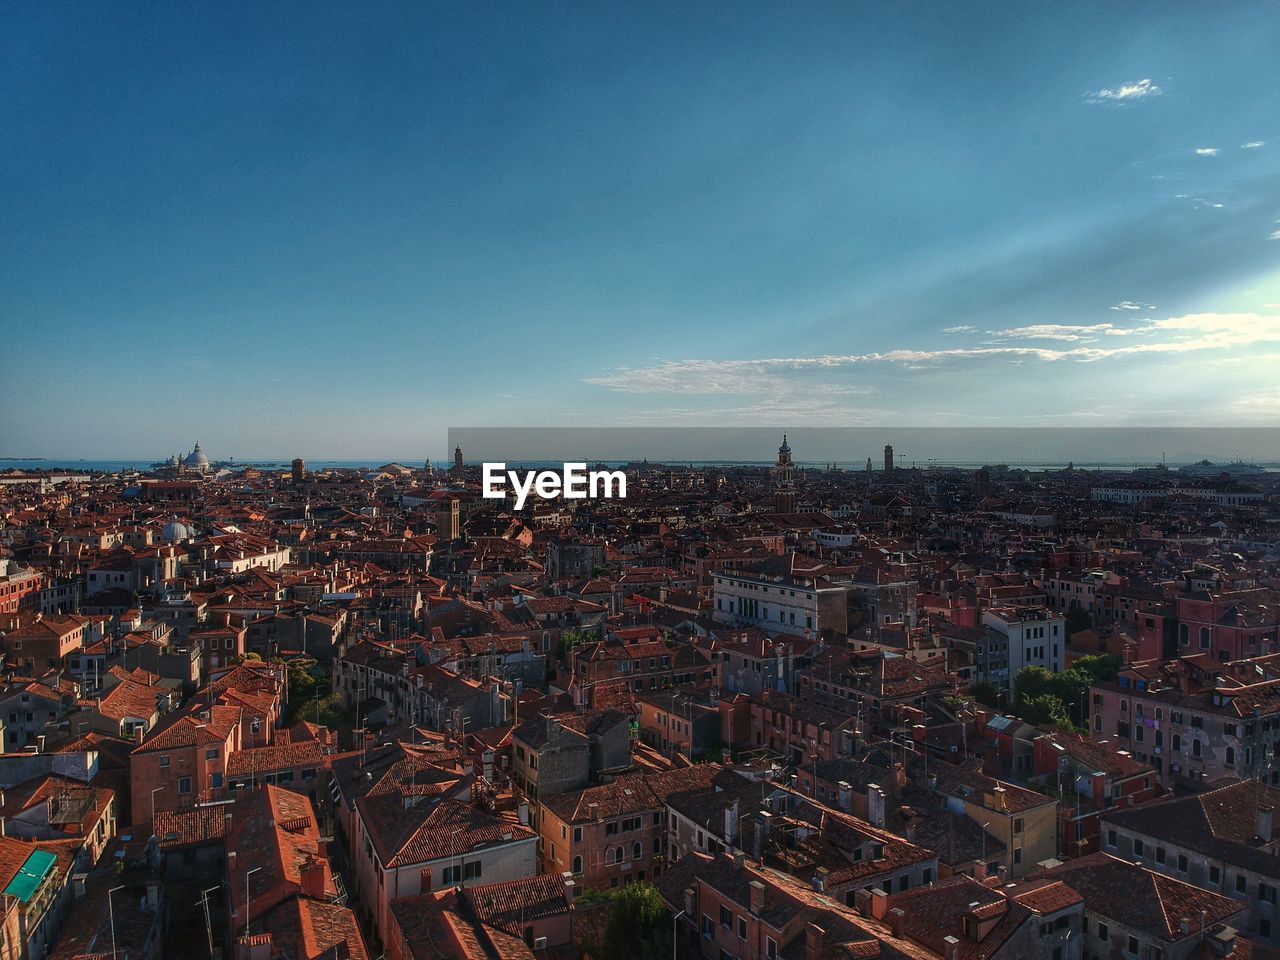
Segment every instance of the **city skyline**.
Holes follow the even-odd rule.
[[[1280,139],[1278,22],[1265,4],[1197,11],[1142,4],[1042,8],[990,3],[979,8],[761,7],[524,7],[494,15],[443,7],[307,8],[99,11],[52,5],[7,8],[0,45],[7,136],[0,153],[5,189],[0,286],[11,397],[40,397],[0,413],[0,456],[149,457],[188,437],[245,459],[303,451],[337,460],[419,449],[450,424],[501,425],[1268,425],[1280,412],[1272,370],[1280,356]],[[60,389],[46,388],[50,362],[62,369]]]

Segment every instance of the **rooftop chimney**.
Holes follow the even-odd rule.
[[[561,874],[563,885],[564,895],[566,902],[571,905],[574,903],[575,895],[575,882],[571,872],[566,871]]]
[[[905,923],[905,912],[899,907],[895,907],[888,911],[887,918],[890,928],[894,935],[900,937],[902,936]]]
[[[960,941],[951,934],[943,938],[944,950],[943,956],[944,960],[956,960],[959,951]]]
[[[1257,810],[1256,825],[1257,833],[1264,843],[1269,843],[1272,838],[1274,809],[1268,805],[1260,805]]]
[[[823,952],[823,941],[825,937],[825,931],[815,923],[808,923],[805,932],[805,960],[821,960]]]
[[[317,900],[323,900],[326,896],[326,878],[327,868],[326,861],[310,856],[301,866],[299,871],[301,891],[307,897]]]
[[[752,914],[757,916],[763,912],[765,888],[763,884],[757,880],[752,880],[749,885],[750,903],[750,909]]]

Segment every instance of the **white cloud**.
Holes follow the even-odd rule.
[[[1280,230],[1277,230],[1269,235],[1269,239],[1276,240],[1280,240]]]
[[[795,373],[834,371],[846,367],[892,364],[908,367],[987,360],[1091,363],[1139,355],[1172,355],[1250,347],[1262,344],[1280,344],[1280,315],[1205,313],[1142,322],[1142,326],[1121,329],[1110,324],[1076,325],[1045,324],[1014,328],[1002,333],[1025,339],[1054,339],[1077,344],[1066,348],[1010,344],[990,344],[967,348],[927,349],[896,349],[878,353],[736,360],[690,360],[664,361],[649,367],[621,368],[585,381],[619,393],[639,394],[662,393],[768,395],[790,387]],[[1090,333],[1121,337],[1142,336],[1142,341],[1096,347]]]
[[[1149,311],[1155,308],[1152,304],[1136,301],[1128,300],[1124,300],[1109,308],[1117,311]]]
[[[1241,149],[1250,150],[1260,149],[1266,145],[1266,141],[1256,140],[1258,141],[1251,141],[1241,144]]]
[[[1216,157],[1219,153],[1219,148],[1213,147],[1203,147],[1201,148],[1196,148],[1194,152],[1197,156],[1208,157]]]
[[[1001,330],[992,330],[987,332],[998,339],[1042,339],[1072,342],[1096,339],[1097,335],[1114,333],[1115,327],[1110,323],[1098,323],[1087,325],[1035,324]]]
[[[976,332],[976,328],[971,325],[959,325],[955,326],[944,328],[942,332],[949,335],[971,333]]]
[[[1146,78],[1121,84],[1115,87],[1102,89],[1086,94],[1085,98],[1088,102],[1097,103],[1130,103],[1161,94],[1163,90],[1150,79]]]

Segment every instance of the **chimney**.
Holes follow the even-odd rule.
[[[878,784],[869,784],[867,790],[867,820],[874,826],[883,828],[885,824],[885,795],[883,789]]]
[[[429,867],[420,869],[420,892],[430,892],[432,888],[432,882],[433,872]]]
[[[272,955],[272,938],[270,934],[259,934],[250,936],[242,936],[237,939],[235,955],[236,960],[269,960]]]
[[[902,936],[905,923],[905,912],[899,907],[895,907],[888,911],[887,919],[891,930],[895,936],[900,937]]]
[[[764,853],[770,840],[772,827],[772,814],[767,811],[760,811],[755,815],[754,854],[754,859],[763,862]]]
[[[870,915],[872,919],[883,920],[887,912],[887,906],[888,894],[882,889],[878,887],[870,891]]]
[[[894,793],[898,794],[904,789],[906,782],[906,775],[903,763],[897,762],[893,764],[892,773],[892,778]]]
[[[326,862],[310,856],[300,867],[300,880],[301,892],[310,899],[320,900],[326,899]]]
[[[1272,806],[1268,805],[1260,805],[1257,810],[1256,826],[1258,836],[1264,843],[1270,843],[1272,838],[1274,810]]]
[[[956,937],[949,935],[943,938],[944,949],[943,954],[943,960],[957,960],[959,950],[960,942]]]
[[[757,880],[752,880],[749,885],[750,905],[750,910],[753,915],[759,916],[763,912],[765,888],[763,884]]]
[[[142,745],[145,734],[145,729],[144,725],[140,724],[134,727],[135,744]]]
[[[805,960],[821,960],[823,953],[823,941],[825,937],[825,931],[815,923],[809,923],[805,930]]]
[[[575,883],[571,872],[567,871],[562,873],[563,890],[566,903],[570,905],[574,904],[575,894]]]
[[[838,808],[845,812],[851,812],[852,806],[852,790],[851,785],[846,781],[842,780],[837,783],[838,797]]]
[[[1224,957],[1233,954],[1237,936],[1237,930],[1230,926],[1225,925],[1209,938],[1210,947],[1214,955],[1218,957]]]
[[[732,860],[735,868],[740,871],[745,867],[745,852],[738,850],[732,854]]]
[[[683,892],[683,896],[684,908],[686,917],[693,918],[695,915],[695,888],[691,887],[686,887]]]

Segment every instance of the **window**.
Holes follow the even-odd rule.
[[[1107,844],[1109,848],[1115,849],[1117,845],[1117,835],[1115,830],[1108,830],[1107,840]]]
[[[1135,838],[1133,842],[1133,851],[1135,856],[1140,857],[1144,855],[1145,846],[1143,840]]]
[[[573,832],[573,843],[581,843],[583,838],[582,829],[581,827],[574,827]]]
[[[708,915],[704,914],[702,917],[702,930],[704,938],[710,941],[714,936],[714,926],[712,918]]]
[[[1022,818],[1016,818],[1013,823],[1013,829],[1015,833],[1022,833],[1024,828],[1024,822]]]
[[[1163,865],[1166,861],[1166,850],[1162,847],[1157,847],[1155,853],[1155,859],[1157,863]]]
[[[1260,918],[1259,923],[1259,932],[1261,936],[1268,937],[1271,935],[1271,921],[1266,918]]]
[[[577,875],[582,873],[583,863],[582,857],[580,855],[573,858],[572,868],[572,872]]]
[[[778,953],[777,950],[777,942],[771,937],[766,936],[765,941],[765,950],[766,960],[777,960]]]
[[[179,794],[187,794],[191,793],[192,781],[190,777],[180,777],[178,781],[178,790]]]
[[[1209,882],[1214,885],[1219,885],[1221,882],[1221,872],[1219,866],[1215,865],[1210,865],[1209,872]]]
[[[1188,859],[1186,855],[1180,854],[1178,857],[1178,863],[1177,868],[1179,872],[1186,873],[1188,869]]]
[[[159,766],[162,768],[166,768],[170,766],[170,757],[167,755],[161,755],[159,762]]]
[[[1139,946],[1137,938],[1129,935],[1127,943],[1128,954],[1136,956],[1138,954]]]
[[[206,760],[216,760],[220,754],[217,747],[206,750]]]
[[[744,941],[747,939],[747,923],[745,917],[739,916],[737,919],[738,938]]]
[[[1109,925],[1104,923],[1098,923],[1097,936],[1099,940],[1106,941],[1109,939]]]
[[[642,844],[639,841],[633,842],[632,859],[637,861],[642,858],[643,854]]]
[[[215,771],[211,776],[211,787],[214,789],[220,789],[223,785],[223,774]]]
[[[730,912],[726,906],[721,905],[719,909],[720,923],[724,929],[731,929],[731,922],[732,918]]]

